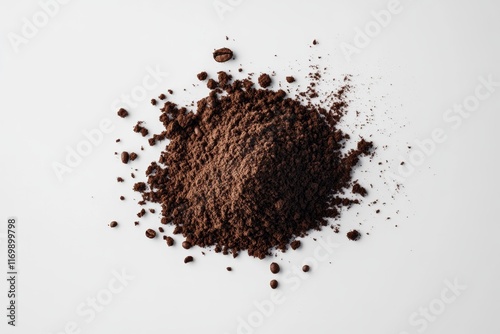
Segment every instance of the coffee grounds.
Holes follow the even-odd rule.
[[[258,81],[259,85],[263,88],[266,88],[270,86],[272,82],[272,81],[269,75],[264,73],[259,76]]]
[[[206,79],[208,75],[207,76],[207,72],[203,71],[204,72],[199,72],[201,73],[197,74],[197,78],[201,81],[207,80]]]
[[[355,241],[359,240],[361,236],[361,234],[356,230],[351,230],[353,231],[349,231],[347,234],[348,239]]]
[[[273,249],[286,250],[291,242],[294,249],[301,245],[295,237],[303,237],[311,230],[320,229],[328,223],[327,218],[339,217],[341,207],[350,206],[360,201],[344,196],[344,190],[353,186],[351,175],[361,156],[370,153],[373,143],[360,139],[356,149],[342,153],[349,137],[336,127],[347,107],[346,95],[350,88],[347,76],[343,86],[334,95],[337,99],[328,109],[314,106],[311,102],[305,105],[297,99],[288,97],[283,90],[274,91],[254,88],[254,83],[249,79],[233,81],[224,72],[219,72],[219,84],[210,78],[208,86],[212,90],[208,96],[198,101],[196,114],[169,101],[164,104],[160,118],[166,130],[156,136],[170,140],[166,150],[161,153],[158,162],[152,162],[146,171],[148,187],[142,182],[134,185],[134,190],[142,193],[143,202],[161,203],[163,220],[175,226],[174,234],[182,234],[190,244],[202,247],[213,247],[216,252],[236,255],[245,249],[251,256],[262,258],[271,254]],[[260,85],[265,85],[270,77],[261,75]],[[139,121],[134,131],[141,132],[142,125]]]
[[[120,108],[117,113],[118,115],[119,116],[123,118],[127,117],[129,115],[128,111],[122,108]]]
[[[129,153],[125,151],[121,153],[121,159],[122,163],[127,164],[129,161]]]
[[[276,289],[278,286],[278,281],[274,279],[270,281],[270,285],[272,289]]]
[[[166,236],[166,239],[165,239],[168,246],[170,247],[174,245],[174,239],[172,237],[168,236]]]
[[[280,269],[280,267],[277,263],[273,262],[274,263],[271,263],[270,267],[270,271],[274,274],[275,274],[279,273]]]

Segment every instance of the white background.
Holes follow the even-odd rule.
[[[24,23],[42,10],[37,1],[0,1],[0,107],[1,113],[0,220],[6,222],[8,216],[17,216],[19,244],[18,327],[6,326],[5,312],[7,284],[1,279],[1,333],[238,333],[282,333],[499,333],[498,309],[500,275],[497,173],[499,88],[455,129],[442,119],[445,111],[474,94],[480,76],[500,81],[498,1],[401,1],[401,11],[349,61],[341,50],[342,43],[352,43],[357,31],[375,20],[370,12],[387,9],[388,1],[232,1],[220,17],[212,1],[72,1],[59,7],[58,12],[15,52],[8,36],[21,35]],[[269,263],[242,256],[234,259],[210,252],[204,258],[197,247],[185,252],[180,246],[168,249],[162,239],[145,239],[144,229],[159,226],[158,215],[147,215],[138,228],[132,224],[138,208],[131,191],[130,167],[119,163],[113,151],[146,149],[133,165],[143,168],[159,154],[130,129],[137,120],[146,120],[149,128],[159,130],[156,111],[147,100],[172,87],[176,102],[187,103],[207,93],[203,87],[193,87],[198,71],[236,70],[241,63],[246,73],[276,70],[276,83],[292,73],[303,88],[310,63],[325,64],[336,74],[352,73],[357,90],[353,104],[365,116],[373,106],[373,122],[361,133],[372,134],[378,146],[388,145],[370,165],[366,159],[357,177],[376,186],[366,202],[342,215],[342,234],[335,235],[329,229],[304,239],[301,251],[279,255],[281,303],[263,316],[254,304],[271,298]],[[402,182],[402,190],[396,194],[394,184],[380,176],[379,169],[394,170],[415,151],[416,141],[428,138],[436,127],[444,130],[447,138]],[[85,138],[81,131],[97,129],[102,119],[111,119],[113,129],[61,183],[51,167],[54,162],[64,163],[68,147],[75,149]],[[115,101],[141,84],[149,66],[169,73],[125,119],[116,118]],[[96,295],[104,296],[115,271],[124,270],[133,278],[122,291],[114,295],[92,321],[77,312],[77,307]],[[320,244],[311,238],[334,239],[336,248],[303,279],[287,272],[313,255]],[[227,46],[235,50],[237,61],[217,65],[211,58],[212,49]],[[454,280],[466,289],[450,304],[443,304],[441,293]],[[354,227],[371,234],[356,243],[346,240],[345,232]],[[5,261],[5,224],[0,224],[1,250]],[[419,313],[428,307],[435,307],[426,321]],[[187,266],[181,261],[189,252],[196,260]],[[119,228],[112,230],[107,225],[112,219],[120,222]],[[369,207],[368,202],[378,199],[388,204]],[[257,322],[257,327],[242,328],[242,322]],[[126,176],[125,184],[116,184],[115,176]],[[321,43],[311,49],[313,38]],[[229,274],[224,267],[231,266],[235,269]],[[122,193],[128,200],[117,200]]]

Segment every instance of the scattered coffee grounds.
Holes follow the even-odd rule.
[[[297,240],[293,240],[295,241],[292,241],[290,245],[293,250],[294,250],[298,249],[301,245],[301,241]]]
[[[222,49],[218,49],[213,52],[213,58],[218,62],[225,62],[229,60],[233,57],[233,51],[228,48],[220,48]]]
[[[147,229],[145,233],[146,237],[150,238],[151,239],[156,237],[156,231],[155,231],[152,229]]]
[[[149,131],[144,127],[142,125],[143,122],[139,121],[135,126],[133,129],[133,131],[137,133],[141,133],[143,137],[147,136],[149,133]]]
[[[127,164],[129,161],[129,153],[125,151],[121,153],[121,159],[122,163]]]
[[[172,237],[168,236],[166,238],[166,242],[169,247],[174,245],[174,239]]]
[[[161,100],[165,100],[166,99],[166,95],[162,93],[163,94],[161,94],[157,97]]]
[[[150,101],[153,106],[157,105],[157,103],[156,99],[151,99],[151,101]]]
[[[118,224],[116,221],[112,221],[109,225],[112,229],[113,228],[119,225]]]
[[[318,67],[311,66],[312,70],[308,75],[309,87],[293,96],[282,89],[271,90],[272,77],[264,72],[258,77],[256,86],[251,72],[246,79],[234,80],[229,72],[219,71],[216,79],[209,78],[205,70],[197,74],[198,80],[205,81],[210,92],[196,103],[196,111],[166,99],[164,94],[159,96],[160,103],[153,99],[160,110],[159,119],[165,129],[147,139],[151,147],[165,141],[157,160],[150,163],[145,172],[147,181],[133,184],[133,190],[142,194],[139,204],[156,203],[161,204],[161,224],[173,226],[173,233],[184,236],[182,247],[187,250],[192,247],[211,248],[217,253],[230,254],[235,257],[242,251],[261,259],[274,254],[275,250],[284,251],[301,248],[301,239],[313,230],[320,230],[329,224],[329,218],[338,219],[343,209],[359,203],[369,192],[351,177],[362,156],[373,154],[373,143],[362,138],[353,139],[341,130],[340,123],[347,110],[350,99],[350,75],[335,81],[339,88],[320,97],[316,84],[323,80]],[[223,63],[233,58],[233,52],[227,48],[215,50],[212,57],[218,62]],[[132,129],[144,137],[150,134],[140,120]],[[123,152],[121,162],[137,159],[136,153]],[[359,240],[360,232],[353,230],[346,234],[350,240]],[[270,266],[271,273],[277,274],[281,267],[274,262]],[[156,238],[156,232],[150,228],[146,232],[147,238]],[[163,236],[168,246],[174,246],[174,238]],[[278,280],[272,280],[269,285],[274,289],[278,287]],[[296,82],[294,76],[286,76],[286,83]],[[332,230],[338,234],[340,225],[331,225]],[[141,217],[147,213],[144,207],[136,216]],[[188,263],[195,259],[188,255],[183,262]],[[310,266],[304,265],[301,270],[308,272]]]
[[[117,113],[118,115],[119,116],[123,118],[127,117],[129,115],[128,111],[122,108],[120,108]]]
[[[227,267],[226,270],[228,271],[232,271],[232,267]]]
[[[356,230],[351,230],[353,231],[349,231],[347,234],[348,239],[355,241],[359,240],[361,236],[361,234]]]
[[[266,88],[270,86],[272,81],[270,76],[269,75],[264,73],[259,76],[258,81],[259,85],[263,88]]]
[[[201,81],[202,81],[206,80],[208,75],[207,76],[207,72],[203,72],[205,71],[201,72],[198,75],[197,73],[197,78]]]

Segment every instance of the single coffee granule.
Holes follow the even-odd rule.
[[[119,183],[124,182],[124,179],[121,177],[117,177],[117,182],[121,182]]]
[[[217,88],[218,87],[218,83],[214,80],[213,79],[209,79],[207,83],[207,87],[212,90]]]
[[[288,76],[287,75],[286,80],[288,83],[292,83],[295,82],[295,78],[292,76]]]
[[[226,270],[228,271],[232,271],[232,267],[227,267]]]
[[[145,209],[141,209],[141,211],[136,215],[140,218],[143,217],[146,213]]]
[[[189,241],[186,241],[182,242],[182,247],[185,249],[190,249],[192,245],[191,244]]]
[[[120,200],[123,200],[121,201],[125,200],[125,197],[124,196],[120,196]]]
[[[359,240],[361,236],[361,234],[356,230],[351,230],[353,231],[349,231],[347,234],[348,239],[355,241]]]
[[[204,72],[201,72],[197,74],[197,78],[201,81],[202,81],[206,80],[208,75],[207,72],[203,71]]]
[[[272,289],[276,289],[278,286],[278,281],[274,279],[270,281],[270,286]]]
[[[271,263],[270,267],[270,271],[274,274],[275,274],[279,273],[280,269],[280,267],[277,263],[273,262],[274,263]]]
[[[298,249],[301,245],[301,241],[297,240],[293,240],[295,241],[292,241],[290,245],[293,250],[294,250]]]
[[[198,101],[196,114],[167,100],[161,110],[160,120],[166,129],[157,136],[171,141],[156,162],[152,162],[146,171],[149,191],[144,183],[135,184],[133,189],[142,193],[143,201],[158,203],[162,206],[162,216],[175,226],[174,234],[182,234],[193,245],[204,247],[213,246],[215,251],[235,256],[245,249],[249,255],[260,258],[270,255],[273,249],[286,250],[291,241],[293,250],[301,245],[295,238],[305,236],[307,232],[328,225],[327,218],[339,217],[340,209],[360,202],[355,199],[347,199],[344,190],[352,187],[351,173],[358,163],[360,156],[371,153],[372,143],[360,138],[356,148],[342,153],[350,137],[336,127],[347,107],[346,95],[350,88],[348,80],[333,95],[330,108],[317,107],[311,103],[303,104],[300,100],[288,97],[284,90],[256,89],[250,79],[233,81],[226,73],[219,72],[220,83],[210,80],[215,86],[208,96]]]
[[[184,259],[184,263],[188,263],[194,261],[194,258],[192,256],[188,256]]]
[[[129,153],[125,151],[121,153],[121,159],[122,163],[127,164],[129,161]]]
[[[158,98],[158,99],[163,100],[167,99],[166,98],[166,95],[163,93],[159,95]]]
[[[153,106],[157,105],[157,103],[156,99],[151,99],[151,101],[150,101]]]
[[[130,155],[130,160],[132,161],[136,160],[138,156],[135,152],[131,152]]]
[[[112,221],[109,225],[112,229],[113,228],[119,225],[118,224],[116,221]]]
[[[268,74],[264,73],[259,76],[258,81],[259,85],[263,88],[266,88],[270,86],[272,81],[271,78]]]
[[[118,115],[119,116],[123,118],[127,117],[129,115],[128,111],[123,108],[120,108],[117,113]]]
[[[164,231],[163,227],[159,227],[158,230],[160,233],[163,233]]]
[[[145,233],[146,237],[152,239],[156,237],[156,231],[155,231],[152,229],[147,229]]]
[[[310,266],[309,265],[305,265],[302,267],[302,271],[305,272],[309,272],[310,268]]]
[[[172,237],[168,236],[166,238],[166,242],[169,247],[174,245],[174,239]]]

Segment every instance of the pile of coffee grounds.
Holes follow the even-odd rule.
[[[215,251],[236,256],[244,250],[252,257],[264,258],[276,250],[286,251],[289,246],[295,250],[301,243],[295,238],[304,237],[310,230],[318,230],[329,223],[327,219],[340,216],[340,209],[360,202],[355,197],[366,195],[366,190],[352,180],[352,174],[361,156],[369,154],[373,148],[372,142],[361,139],[354,143],[355,148],[345,152],[346,144],[352,143],[351,137],[340,130],[338,125],[348,106],[346,95],[350,89],[349,76],[333,95],[337,99],[327,107],[316,106],[312,103],[303,103],[296,97],[291,97],[283,90],[264,89],[271,84],[271,77],[265,73],[259,76],[259,89],[250,78],[233,81],[231,75],[220,71],[217,78],[208,79],[209,95],[197,102],[196,113],[169,100],[160,107],[161,114],[159,118],[165,129],[149,139],[150,145],[157,145],[166,139],[170,141],[160,154],[158,161],[151,162],[146,171],[147,181],[135,184],[134,189],[142,194],[141,206],[150,201],[161,205],[162,223],[174,225],[174,234],[182,234],[188,246],[213,247]],[[214,53],[216,61],[228,61],[233,54],[221,48]],[[148,133],[140,121],[133,130],[147,137]],[[197,78],[204,81],[207,77],[203,71]],[[286,82],[293,82],[289,76]],[[150,231],[148,237],[154,237]]]

